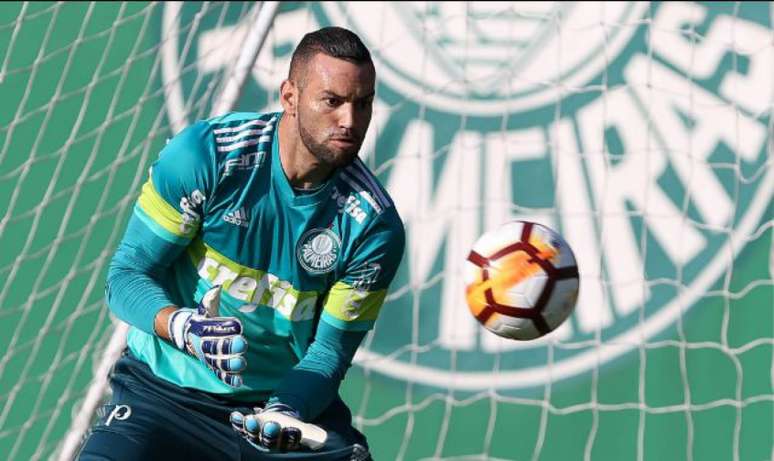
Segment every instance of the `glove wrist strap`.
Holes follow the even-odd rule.
[[[170,338],[176,347],[182,351],[186,351],[185,338],[185,332],[188,321],[192,315],[191,310],[181,308],[172,313],[169,317],[167,326]]]
[[[300,413],[296,410],[290,406],[279,402],[273,402],[268,404],[263,408],[263,412],[275,412],[282,413],[300,420]]]

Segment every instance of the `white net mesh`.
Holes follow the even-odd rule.
[[[283,4],[237,107],[241,110],[276,109],[277,87],[286,74],[290,54],[304,33],[332,23],[355,30],[374,53],[379,80],[374,117],[362,157],[389,189],[406,224],[408,250],[374,333],[369,335],[341,390],[377,459],[771,459],[774,446],[774,292],[773,288],[771,107],[774,100],[774,38],[770,3],[368,3]],[[0,6],[0,93],[6,109],[0,113],[0,357],[0,449],[10,460],[49,457],[67,432],[111,331],[111,317],[102,300],[105,271],[148,167],[167,138],[195,119],[208,117],[253,21],[253,3],[8,3]],[[533,219],[560,231],[576,252],[582,279],[579,307],[564,327],[545,339],[526,343],[507,342],[485,334],[465,308],[461,266],[475,237],[509,219]]]
[[[68,427],[74,406],[92,377],[92,362],[106,342],[110,320],[103,303],[104,270],[112,249],[116,245],[132,201],[132,194],[142,177],[154,139],[148,133],[158,132],[162,119],[158,112],[159,96],[152,71],[158,46],[146,47],[154,8],[146,5],[46,4],[4,4],[0,9],[2,62],[0,91],[6,104],[2,116],[2,149],[0,153],[0,200],[3,212],[0,221],[0,244],[2,248],[0,304],[3,319],[2,342],[4,353],[0,359],[0,450],[10,459],[35,459],[51,453]]]

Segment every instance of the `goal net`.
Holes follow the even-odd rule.
[[[148,170],[165,141],[187,125],[225,107],[248,111],[277,110],[277,88],[287,72],[290,54],[304,33],[330,24],[354,30],[373,52],[378,80],[373,119],[361,156],[391,193],[408,231],[406,254],[374,331],[368,335],[340,391],[377,459],[771,459],[774,455],[774,254],[772,247],[774,176],[771,111],[774,104],[774,14],[770,3],[514,2],[282,2],[237,100],[223,102],[260,10],[260,3],[203,2],[189,3],[7,3],[0,5],[0,272],[0,451],[8,460],[58,457],[68,433],[80,437],[93,415],[83,409],[89,390],[104,396],[105,350],[120,350],[121,326],[103,303],[105,272]],[[461,268],[472,243],[482,233],[514,218],[539,222],[561,233],[576,252],[581,279],[580,298],[574,314],[560,329],[541,339],[524,343],[502,340],[482,330],[465,306]]]

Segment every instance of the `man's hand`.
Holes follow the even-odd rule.
[[[243,355],[247,348],[247,343],[242,334],[242,326],[240,321],[233,317],[219,317],[218,312],[220,300],[220,287],[216,286],[208,291],[203,297],[196,310],[188,308],[177,309],[168,318],[168,331],[171,341],[180,349],[196,357],[210,368],[222,382],[232,387],[239,387],[243,384],[240,373],[246,366],[246,361]]]
[[[315,450],[319,449],[324,445],[327,438],[327,432],[318,426],[301,421],[298,413],[289,406],[280,403],[268,404],[264,409],[256,408],[254,414],[245,415],[239,412],[232,412],[230,418],[232,427],[244,437],[254,446],[262,451],[295,451],[303,446]]]

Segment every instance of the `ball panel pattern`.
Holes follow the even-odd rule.
[[[515,339],[526,340],[547,334],[554,329],[568,317],[577,299],[578,271],[572,251],[559,235],[544,226],[529,222],[513,222],[500,227],[496,231],[484,234],[474,245],[468,257],[466,268],[466,298],[472,314],[488,329],[499,335]]]

